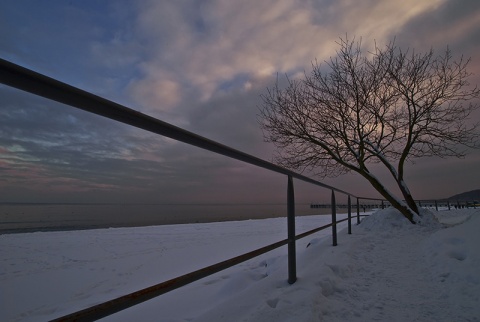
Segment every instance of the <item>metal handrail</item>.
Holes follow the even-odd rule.
[[[4,60],[0,58],[0,83],[74,107],[176,140],[262,168],[288,176],[287,195],[287,214],[288,238],[284,240],[225,261],[127,295],[123,296],[57,319],[57,321],[74,320],[89,320],[106,316],[147,300],[254,257],[284,245],[288,245],[288,259],[289,283],[294,283],[296,279],[295,241],[325,228],[332,227],[333,246],[337,244],[336,224],[344,221],[349,220],[348,232],[351,233],[351,207],[349,207],[348,218],[336,221],[335,198],[335,191],[348,196],[348,201],[350,206],[350,197],[357,197],[357,223],[359,223],[359,197],[350,193],[307,177],[264,160],[203,137],[137,111],[41,74]],[[293,186],[293,178],[298,179],[328,189],[332,191],[332,223],[295,236],[295,204]]]
[[[69,321],[90,321],[100,319],[141,303],[206,277],[233,266],[251,259],[290,243],[288,238],[277,242],[252,251],[200,269],[195,271],[163,282],[149,287],[99,304],[52,320],[52,322]],[[295,236],[295,240],[301,239],[319,231],[332,227],[333,223],[330,223]],[[348,217],[335,222],[337,224],[348,220]]]
[[[130,125],[154,133],[232,158],[238,160],[279,173],[325,188],[356,197],[355,195],[312,179],[280,166],[198,135],[127,107],[67,84],[2,59],[0,59],[0,82],[6,85],[71,106]]]

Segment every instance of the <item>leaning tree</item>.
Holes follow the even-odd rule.
[[[478,147],[478,122],[467,121],[470,114],[479,107],[478,100],[480,89],[470,86],[468,80],[472,74],[467,71],[468,59],[453,60],[449,48],[442,55],[435,55],[433,50],[423,53],[400,49],[392,42],[382,48],[376,47],[373,52],[363,52],[361,42],[340,39],[336,57],[332,58],[323,65],[315,61],[312,65],[312,72],[299,80],[288,79],[284,87],[278,82],[263,95],[263,103],[260,107],[260,119],[266,140],[274,143],[278,147],[277,162],[286,167],[299,170],[309,169],[323,177],[333,177],[350,172],[356,172],[366,179],[379,193],[413,223],[419,210],[405,181],[405,163],[411,159],[429,156],[460,157],[465,154],[465,147]],[[385,166],[403,196],[398,197],[387,189],[370,168],[375,162]]]

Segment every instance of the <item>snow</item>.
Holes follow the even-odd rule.
[[[287,284],[287,251],[285,246],[166,294],[103,319],[107,321],[384,321],[480,321],[480,233],[480,209],[463,209],[437,212],[424,210],[423,221],[413,226],[395,210],[385,208],[363,219],[361,224],[353,226],[352,235],[347,234],[344,222],[338,235],[338,246],[333,247],[329,228],[297,242],[297,283]],[[286,218],[267,219],[230,222],[105,229],[62,232],[46,232],[0,235],[0,321],[45,321],[123,295],[286,238]],[[329,222],[330,216],[310,216],[296,218],[297,234]]]

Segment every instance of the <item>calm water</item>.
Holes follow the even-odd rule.
[[[286,216],[286,204],[236,205],[132,205],[108,204],[67,204],[0,204],[0,233],[13,233],[33,231],[72,230],[114,227],[123,227],[157,225],[237,220],[256,219]],[[310,209],[310,204],[296,204],[296,215],[314,215],[331,213],[329,209]]]

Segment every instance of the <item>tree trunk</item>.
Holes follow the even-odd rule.
[[[406,185],[406,184],[402,179],[398,181],[397,182],[398,186],[409,208],[415,212],[417,214],[419,214],[419,210],[417,205],[410,192]]]
[[[416,203],[410,193],[403,194],[403,195],[406,201],[406,202],[410,209],[412,209],[415,213],[419,215],[419,209]]]
[[[362,172],[358,172],[369,181],[372,185],[387,201],[391,203],[391,205],[402,213],[412,224],[417,224],[414,220],[414,215],[418,213],[410,207],[409,203],[405,204],[402,203],[398,200],[373,176],[368,172]],[[418,211],[418,209],[412,197],[408,193],[408,195]]]

